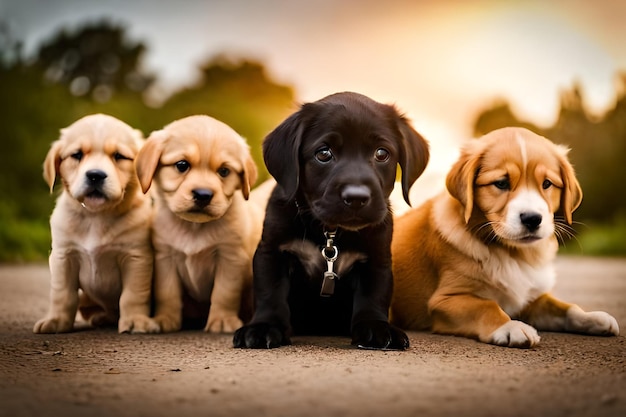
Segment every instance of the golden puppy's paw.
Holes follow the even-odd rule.
[[[586,312],[574,304],[567,312],[567,319],[566,330],[571,332],[582,333],[591,335],[610,336],[615,336],[619,335],[619,326],[616,319],[612,316],[605,312],[601,311]]]
[[[34,326],[33,333],[40,334],[45,334],[62,333],[71,332],[73,329],[73,320],[68,318],[56,317],[48,317],[38,321]]]
[[[520,321],[515,320],[511,320],[498,328],[496,331],[491,334],[485,342],[500,346],[520,348],[530,348],[539,343],[540,339],[536,329],[529,325]]]
[[[179,316],[173,315],[157,314],[153,319],[159,327],[161,332],[164,333],[175,332],[180,330],[182,326],[182,318]]]
[[[118,332],[121,333],[143,334],[150,333],[161,333],[161,328],[157,322],[151,318],[144,315],[139,314],[135,314],[128,317],[123,317],[119,319],[118,326]]]
[[[243,322],[235,315],[224,312],[225,313],[216,313],[210,312],[204,331],[214,333],[233,333],[237,330],[243,326]]]

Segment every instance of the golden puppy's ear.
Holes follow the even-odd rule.
[[[258,177],[258,173],[256,165],[252,157],[248,154],[244,161],[244,168],[242,174],[241,173],[242,192],[245,199],[248,200],[250,192],[252,187],[256,182]]]
[[[58,141],[53,142],[49,151],[48,152],[43,165],[43,176],[49,187],[51,194],[53,191],[56,178],[59,171],[61,160],[60,152],[62,147],[62,143],[61,140],[56,140]],[[63,134],[64,129],[62,129],[60,134],[64,135]]]
[[[168,135],[163,129],[152,133],[142,146],[135,160],[135,167],[140,184],[144,193],[148,191],[150,187],[158,166],[163,148],[163,144],[168,137]]]
[[[429,160],[429,148],[428,143],[420,134],[415,131],[406,118],[398,114],[398,127],[402,135],[402,141],[400,148],[401,152],[400,159],[400,164],[402,175],[401,182],[404,199],[410,207],[409,195],[410,188],[425,169]]]
[[[558,156],[560,165],[561,175],[564,183],[561,197],[560,206],[558,211],[562,213],[567,223],[571,225],[573,221],[573,212],[578,208],[582,201],[583,196],[582,189],[576,177],[574,169],[568,160],[567,155],[569,152],[569,148],[557,145],[559,149],[559,154]]]
[[[472,214],[474,202],[473,203],[474,185],[475,177],[479,168],[481,154],[470,150],[466,147],[462,152],[460,157],[450,170],[446,179],[446,186],[450,194],[461,203],[464,208],[464,219],[467,224]]]

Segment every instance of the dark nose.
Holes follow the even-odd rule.
[[[367,205],[371,198],[371,194],[370,190],[367,186],[363,185],[348,185],[343,188],[341,193],[341,197],[343,200],[344,204],[348,206],[353,209],[357,210]]]
[[[542,217],[539,213],[520,213],[520,219],[523,225],[531,232],[537,230],[540,225],[542,221]]]
[[[107,174],[103,171],[101,170],[97,170],[93,169],[95,170],[90,170],[85,173],[86,176],[88,180],[92,185],[96,185],[100,184],[107,178]]]
[[[195,204],[200,207],[204,207],[208,205],[211,201],[214,195],[212,191],[205,189],[193,189],[192,193]]]

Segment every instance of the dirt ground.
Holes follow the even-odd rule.
[[[267,351],[233,349],[230,335],[213,335],[192,331],[163,335],[118,335],[115,330],[84,329],[71,334],[34,335],[31,327],[47,310],[49,275],[47,265],[0,266],[0,416],[151,416],[325,416],[513,416],[626,416],[626,340],[624,336],[604,338],[543,332],[540,345],[532,350],[511,349],[482,344],[472,340],[414,332],[410,334],[411,348],[404,352],[365,351],[351,347],[347,338],[295,337],[292,346]],[[558,259],[559,280],[554,294],[589,310],[606,310],[616,317],[624,332],[626,328],[626,259],[562,258]]]

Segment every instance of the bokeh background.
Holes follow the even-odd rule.
[[[620,0],[482,1],[460,0],[189,0],[173,2],[146,0],[0,0],[0,262],[40,261],[46,259],[50,244],[48,220],[56,194],[50,195],[42,176],[42,164],[51,142],[58,138],[59,130],[86,114],[101,112],[115,116],[148,134],[178,118],[203,112],[227,123],[246,138],[265,177],[259,146],[265,135],[301,104],[340,91],[356,91],[400,108],[432,145],[432,160],[418,186],[439,188],[462,143],[502,126],[525,126],[573,149],[570,154],[585,193],[583,204],[575,214],[577,238],[564,244],[561,250],[569,254],[626,256],[626,2]]]

